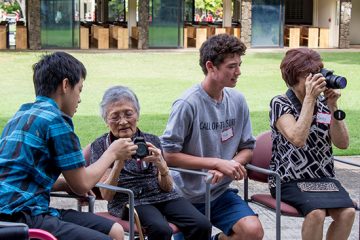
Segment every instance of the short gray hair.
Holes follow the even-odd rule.
[[[122,101],[128,101],[132,103],[139,117],[140,111],[140,107],[138,99],[136,95],[130,88],[123,86],[117,85],[119,86],[113,86],[106,90],[103,96],[102,100],[100,104],[100,113],[106,123],[107,113],[107,107],[111,104]]]

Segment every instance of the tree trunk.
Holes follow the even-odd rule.
[[[27,0],[27,15],[28,17],[27,22],[27,26],[29,35],[28,39],[29,43],[29,48],[33,50],[41,49],[41,44],[40,23],[40,17],[41,19],[40,12],[40,0]]]
[[[149,0],[142,0],[138,2],[139,6],[138,5],[139,17],[139,32],[138,49],[148,49],[148,42],[149,22]]]

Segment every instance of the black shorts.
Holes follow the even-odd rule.
[[[329,178],[323,178],[321,179],[315,179],[299,180],[281,184],[281,200],[287,203],[296,208],[299,212],[305,216],[312,211],[316,209],[348,208],[354,207],[354,204],[351,199],[348,192],[343,188],[338,180]],[[297,184],[299,182],[330,182],[335,184],[339,191],[320,191],[316,192],[306,191],[301,191]],[[275,188],[272,188],[271,191],[272,195],[275,196]]]
[[[27,224],[31,228],[38,228],[47,231],[51,233],[60,240],[98,240],[102,239],[111,240],[108,234],[115,222],[88,212],[79,212],[71,209],[69,210],[59,210],[61,216],[57,217],[45,214],[34,216],[24,212],[20,212],[15,214],[6,216],[7,215],[0,214],[0,221],[20,222]]]

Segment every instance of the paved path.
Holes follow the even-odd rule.
[[[346,165],[340,164],[336,164],[336,173],[339,179],[350,193],[351,197],[359,203],[360,189],[359,185],[360,181],[360,170],[355,167],[349,167]],[[281,221],[282,221],[281,228],[282,240],[301,240],[301,227],[303,218],[287,217],[282,216]],[[259,215],[260,220],[263,225],[265,233],[264,240],[275,240],[275,213],[251,203],[249,204]],[[75,208],[76,204],[76,201],[72,199],[68,199],[52,198],[52,206],[59,208]],[[261,184],[250,181],[249,186],[250,193],[268,192],[267,184]],[[359,212],[357,212],[356,217],[349,240],[360,240],[359,235]],[[95,211],[106,211],[106,201],[97,201]],[[233,186],[238,188],[241,195],[243,192],[243,181],[232,184]],[[325,236],[327,228],[331,222],[330,218],[327,218],[325,222],[324,233]],[[355,157],[350,157],[352,160],[360,162],[360,155]],[[215,228],[213,232],[218,232]]]

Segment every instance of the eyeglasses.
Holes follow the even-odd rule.
[[[120,123],[122,119],[125,119],[127,121],[133,120],[136,116],[136,113],[131,111],[126,112],[120,113],[115,114],[109,118],[107,118],[107,121],[110,123],[115,124]]]

